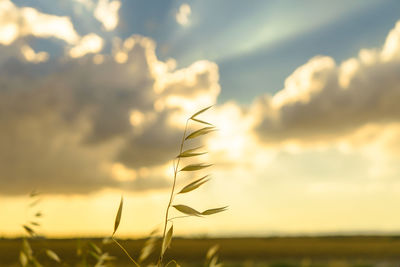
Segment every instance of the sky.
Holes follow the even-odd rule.
[[[36,1],[0,0],[0,236],[12,237],[24,234],[21,225],[32,219],[29,194],[33,189],[41,193],[41,201],[36,207],[42,211],[39,233],[51,237],[102,236],[111,235],[121,194],[126,199],[118,235],[125,237],[141,237],[161,226],[173,179],[172,160],[177,154],[187,118],[204,107],[214,106],[198,117],[215,125],[218,131],[186,143],[186,150],[200,144],[209,152],[195,159],[185,159],[182,163],[206,162],[214,165],[195,174],[179,173],[177,190],[203,174],[209,174],[212,179],[193,192],[176,196],[173,203],[188,205],[201,211],[214,207],[229,206],[228,211],[205,218],[187,218],[174,221],[175,234],[189,236],[220,236],[311,235],[341,233],[399,233],[400,217],[396,211],[400,203],[400,37],[400,2],[393,0],[321,1],[210,1],[69,0],[65,1],[41,0]],[[191,121],[188,130],[193,131],[203,126]]]

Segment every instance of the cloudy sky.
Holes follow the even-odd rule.
[[[14,236],[22,234],[20,225],[30,218],[28,193],[34,189],[42,193],[40,208],[44,214],[41,233],[51,236],[85,236],[110,234],[121,193],[126,198],[120,230],[122,236],[142,236],[161,224],[172,181],[172,160],[177,154],[186,119],[200,108],[215,105],[200,117],[214,124],[219,130],[203,138],[201,142],[208,151],[200,160],[215,164],[208,170],[213,178],[198,190],[175,198],[176,204],[187,204],[200,210],[228,205],[230,210],[206,219],[186,219],[175,223],[176,233],[183,235],[243,235],[344,233],[359,232],[399,232],[400,218],[397,211],[400,204],[400,36],[400,2],[394,0],[320,1],[259,1],[249,2],[225,0],[182,1],[96,0],[41,1],[0,0],[0,215],[0,236]],[[180,175],[178,181],[179,189],[196,176]],[[202,125],[192,123],[189,129],[194,130]],[[187,148],[196,145],[188,142]]]

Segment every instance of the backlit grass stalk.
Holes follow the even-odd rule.
[[[123,202],[123,197],[121,197],[120,203],[115,220],[114,226],[114,230],[111,237],[112,239],[122,250],[137,267],[140,267],[140,265],[132,258],[128,252],[114,237],[115,234],[119,226],[122,214]]]
[[[166,251],[170,245],[173,233],[173,220],[176,219],[192,216],[196,216],[200,217],[217,213],[224,211],[228,207],[223,207],[210,209],[200,212],[188,206],[179,204],[177,205],[172,205],[173,201],[174,201],[177,177],[179,172],[192,172],[204,169],[213,165],[201,163],[197,164],[190,164],[180,169],[178,168],[182,158],[196,157],[208,153],[206,152],[197,152],[200,147],[189,149],[183,151],[185,141],[199,137],[215,131],[216,129],[213,125],[205,121],[198,119],[197,116],[211,108],[210,106],[197,112],[186,121],[185,127],[176,162],[174,162],[174,174],[172,187],[169,201],[166,209],[165,216],[161,250],[157,266],[163,266],[163,258]],[[185,186],[178,194],[188,193],[198,188],[209,180],[208,175],[206,175]],[[198,123],[208,125],[187,135],[188,124],[191,120]],[[171,206],[186,216],[177,216],[169,219],[169,211]],[[167,233],[167,227],[170,221],[171,226]],[[177,265],[176,261],[170,261],[167,265],[173,262]]]
[[[198,119],[197,116],[211,108],[211,106],[197,112],[188,119],[186,121],[184,132],[179,148],[179,153],[173,163],[173,182],[169,199],[165,212],[165,216],[163,226],[162,242],[160,252],[157,263],[157,267],[162,267],[163,265],[164,254],[169,247],[173,236],[173,220],[193,216],[202,217],[225,211],[227,207],[223,207],[208,209],[202,212],[200,212],[188,206],[180,204],[173,205],[174,199],[177,194],[182,194],[190,192],[198,188],[202,185],[209,181],[209,176],[207,175],[197,179],[184,187],[177,193],[176,192],[177,177],[180,172],[195,172],[212,166],[212,164],[197,163],[187,165],[180,170],[179,167],[182,158],[188,158],[195,157],[208,153],[206,152],[199,152],[200,147],[185,150],[183,150],[186,140],[197,138],[215,131],[216,129],[213,125],[205,121]],[[119,225],[121,218],[123,203],[123,199],[122,196],[115,220],[114,229],[112,236],[112,240],[118,245],[136,266],[140,266],[130,255],[128,252],[114,237]],[[138,261],[141,262],[153,251],[155,242],[154,243],[154,238],[150,238],[143,249]],[[205,125],[207,126],[197,130],[196,130],[189,134],[188,134],[188,126],[191,121]],[[176,216],[169,219],[170,208],[172,207],[185,215],[183,216]],[[172,260],[167,263],[167,266],[172,263],[179,266],[175,260]],[[167,232],[169,222],[171,225]]]
[[[112,239],[123,251],[129,258],[137,267],[140,267],[140,265],[133,259],[125,248],[113,237],[112,238]]]
[[[167,206],[166,211],[164,225],[163,231],[162,242],[164,245],[164,242],[166,234],[166,230],[169,219],[168,220],[169,210],[170,208],[173,200],[177,177],[179,164],[181,159],[182,158],[178,157],[176,165],[174,164],[173,169],[174,167],[174,172],[173,185],[171,191],[169,202]],[[184,131],[182,139],[180,146],[179,155],[182,153],[184,143],[186,135],[189,118],[186,122]],[[162,264],[163,256],[164,252],[162,247],[158,263],[157,265],[159,266]],[[171,222],[172,224],[172,220],[170,220]]]
[[[40,264],[29,242],[28,238],[33,238],[37,237],[37,228],[41,226],[40,220],[44,214],[36,208],[37,204],[41,201],[40,195],[41,194],[33,190],[29,195],[30,203],[28,207],[29,211],[33,212],[33,218],[29,218],[26,223],[22,225],[23,229],[27,233],[28,237],[24,237],[22,240],[22,249],[19,255],[19,260],[22,267],[27,267],[31,266],[38,267],[42,267],[42,264]],[[59,257],[53,250],[47,249],[40,251],[45,254],[49,258],[55,262],[62,263]]]

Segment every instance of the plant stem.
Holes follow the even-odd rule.
[[[168,262],[165,267],[167,267],[169,264],[174,263],[175,263],[176,266],[180,266],[179,265],[175,260],[172,260]]]
[[[140,267],[140,265],[134,260],[123,246],[112,236],[112,240],[120,247],[129,258],[137,267]]]
[[[174,167],[174,174],[173,185],[171,191],[169,202],[166,209],[166,213],[165,217],[163,233],[162,242],[163,243],[165,238],[168,221],[169,210],[171,206],[173,200],[176,182],[180,160],[180,157],[178,157],[176,165]],[[185,124],[185,128],[180,146],[179,155],[182,153],[184,143],[186,135],[189,119],[188,119]],[[157,266],[162,266],[163,254],[162,248],[161,250],[159,260],[157,264]]]
[[[185,215],[183,216],[179,216],[168,219],[168,221],[172,221],[171,222],[175,219],[178,219],[192,217],[189,215]]]

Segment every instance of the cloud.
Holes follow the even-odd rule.
[[[103,29],[107,31],[111,31],[115,29],[118,25],[119,21],[119,15],[118,13],[122,3],[118,0],[97,0],[97,4],[92,0],[74,0],[78,5],[75,6],[75,13],[82,14],[82,7],[83,7],[93,13],[94,17],[103,25]]]
[[[52,15],[42,13],[33,8],[28,7],[18,8],[10,0],[0,0],[0,44],[9,45],[14,42],[18,38],[31,35],[36,37],[47,38],[52,37],[60,39],[72,44],[79,40],[79,36],[76,32],[69,17],[63,17]]]
[[[29,62],[35,63],[39,63],[47,61],[49,57],[49,54],[46,52],[35,52],[30,46],[26,45],[25,45],[21,47],[21,52],[25,59]]]
[[[47,193],[85,193],[107,187],[123,187],[129,190],[148,190],[167,186],[166,173],[170,171],[169,160],[175,156],[177,144],[181,136],[185,117],[199,108],[215,103],[220,89],[218,83],[218,68],[214,63],[206,61],[197,62],[184,69],[175,70],[173,61],[162,62],[158,60],[155,54],[155,45],[152,40],[139,36],[132,36],[123,42],[124,51],[127,55],[126,61],[122,63],[116,61],[114,55],[103,55],[102,62],[93,63],[94,57],[88,56],[81,58],[30,64],[18,58],[13,58],[0,63],[0,118],[1,124],[0,149],[0,194],[23,194],[35,187]],[[127,173],[135,174],[132,180],[126,179]]]
[[[22,194],[34,188],[50,193],[85,193],[106,188],[124,188],[128,190],[147,190],[163,188],[168,184],[169,160],[175,156],[177,143],[180,139],[187,115],[204,106],[215,104],[220,91],[218,67],[215,63],[203,60],[181,69],[176,69],[176,63],[172,58],[161,62],[155,54],[155,44],[151,39],[135,35],[123,40],[115,37],[111,54],[89,54],[101,52],[104,40],[93,33],[71,40],[64,36],[70,58],[45,62],[38,59],[38,53],[28,46],[22,51],[25,44],[18,31],[16,36],[2,34],[13,20],[6,17],[0,24],[0,35],[5,46],[0,46],[0,145],[0,194]],[[381,141],[372,144],[367,149],[369,155],[376,155],[376,147],[397,145],[399,109],[396,100],[400,99],[399,78],[400,61],[399,50],[400,22],[388,36],[383,48],[378,50],[361,50],[358,56],[337,65],[331,57],[317,56],[299,68],[285,80],[285,88],[273,96],[265,95],[256,99],[252,105],[245,107],[233,102],[217,105],[208,115],[220,129],[213,138],[204,140],[212,153],[209,159],[222,167],[216,167],[217,173],[244,173],[251,168],[251,174],[261,178],[269,162],[279,162],[279,150],[289,151],[290,158],[301,150],[286,141],[296,141],[301,144],[336,141],[338,145],[346,137],[346,144],[336,150],[345,151],[348,144],[357,145],[358,135],[365,139],[378,136]],[[394,125],[383,134],[381,125],[387,126],[388,122]],[[376,169],[381,170],[383,165],[378,164]],[[23,10],[16,8],[18,14]]]
[[[25,60],[35,63],[46,61],[49,57],[48,53],[44,51],[37,53],[24,41],[20,40],[30,35],[39,38],[56,38],[64,41],[70,46],[68,54],[73,58],[81,57],[89,53],[97,53],[103,48],[104,42],[101,37],[93,33],[88,34],[82,37],[77,33],[69,17],[63,16],[57,16],[43,13],[31,7],[26,7],[20,8],[16,6],[10,0],[0,0],[0,45],[8,46],[13,45],[20,48],[22,54]],[[16,43],[17,39],[21,42]]]
[[[336,139],[341,136],[347,135],[368,124],[384,124],[390,122],[400,122],[400,106],[397,102],[400,98],[400,21],[389,34],[382,49],[362,49],[357,58],[351,58],[338,65],[331,57],[323,56],[314,57],[304,65],[300,67],[286,79],[284,89],[272,96],[267,95],[257,98],[252,107],[252,114],[258,121],[255,126],[256,132],[261,139],[268,143],[280,142],[290,140],[296,140],[300,142],[315,142]]]
[[[177,12],[175,17],[178,24],[185,26],[186,25],[189,23],[189,17],[191,14],[191,7],[187,4],[185,3],[180,6],[178,12]]]
[[[114,30],[117,26],[118,25],[119,17],[118,12],[121,6],[121,2],[116,0],[99,0],[99,1],[94,11],[94,15],[96,19],[102,23],[105,30],[109,31]]]
[[[69,50],[69,54],[72,58],[76,58],[81,57],[89,53],[96,53],[101,51],[103,47],[104,42],[102,38],[95,34],[92,33],[85,36],[73,47]]]

